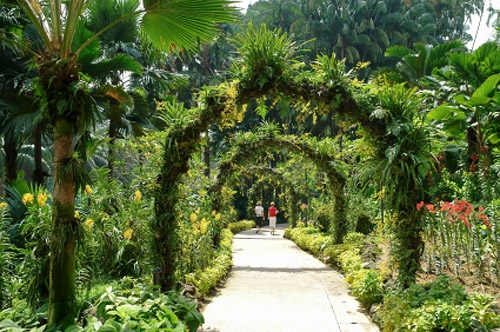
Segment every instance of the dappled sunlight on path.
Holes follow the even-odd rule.
[[[233,243],[233,267],[225,284],[202,312],[206,322],[198,332],[303,332],[369,331],[374,332],[379,331],[362,311],[357,301],[349,294],[346,284],[338,273],[310,255],[302,251],[292,242],[283,238],[285,225],[279,223],[276,235],[271,235],[267,228],[263,228],[260,234],[256,234],[254,229],[235,235]]]

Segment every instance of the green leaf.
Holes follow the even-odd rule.
[[[451,106],[447,104],[444,104],[437,107],[432,110],[427,114],[427,118],[433,120],[441,120],[449,116],[454,112],[457,111],[457,107]]]
[[[109,73],[114,72],[130,72],[138,74],[142,73],[143,68],[141,64],[133,58],[127,55],[123,54],[118,54],[112,58],[98,62],[94,64],[90,64],[86,65],[86,69],[87,73],[94,77],[109,75]]]
[[[455,121],[462,121],[467,119],[467,115],[464,111],[460,110],[457,108],[453,113],[449,115],[448,120]]]
[[[446,123],[444,128],[448,134],[452,135],[450,136],[462,137],[464,134],[464,130],[463,121],[454,121],[450,123]]]
[[[171,0],[169,1],[150,1],[146,8],[146,13],[142,20],[142,26],[153,44],[159,48],[171,52],[183,49],[194,50],[199,46],[200,42],[207,41],[214,37],[220,31],[216,23],[221,22],[229,22],[233,21],[237,12],[237,8],[228,6],[229,2],[224,0]]]
[[[24,329],[20,327],[11,320],[7,319],[6,319],[0,322],[0,331],[11,332],[23,332],[24,330]]]
[[[500,134],[496,133],[492,133],[494,134],[489,135],[487,139],[488,139],[489,142],[495,145],[499,143],[500,143]]]
[[[406,56],[414,53],[414,51],[406,47],[402,46],[393,46],[386,49],[385,56],[390,57],[396,57],[400,59],[401,59]]]
[[[486,97],[482,96],[472,96],[469,101],[469,104],[473,106],[484,106],[488,105],[491,101],[491,98]]]
[[[485,82],[481,84],[481,86],[473,93],[472,97],[486,97],[491,96],[491,93],[495,90],[498,85],[500,81],[500,74],[496,74],[487,78]]]
[[[264,100],[261,100],[258,105],[255,111],[262,119],[265,119],[266,115],[268,111]]]
[[[462,94],[458,94],[454,96],[453,95],[453,99],[459,104],[465,106],[470,107],[474,106],[469,102],[469,98]]]

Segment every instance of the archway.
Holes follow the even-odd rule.
[[[240,166],[249,165],[253,165],[256,156],[263,153],[272,151],[277,152],[288,151],[306,156],[312,162],[325,173],[330,183],[330,188],[334,197],[334,212],[333,225],[335,229],[334,238],[335,243],[342,243],[343,239],[347,232],[346,215],[346,205],[344,193],[344,189],[346,182],[345,176],[341,172],[337,171],[337,162],[335,158],[336,149],[331,149],[334,145],[331,140],[323,140],[319,141],[314,139],[306,140],[294,136],[278,134],[275,126],[271,126],[255,133],[246,133],[239,136],[232,146],[232,149],[226,154],[227,158],[219,162],[219,170],[217,179],[211,190],[214,194],[213,205],[214,210],[219,211],[220,207],[217,195],[227,181],[229,176],[235,172]]]
[[[299,209],[296,203],[298,196],[294,187],[283,173],[275,168],[264,166],[252,166],[248,167],[242,167],[239,172],[245,177],[252,177],[256,175],[261,175],[266,176],[266,178],[256,182],[251,189],[255,189],[254,186],[259,186],[265,182],[277,187],[285,187],[285,200],[286,212],[284,217],[291,225],[293,227],[295,226],[294,222],[296,217],[299,213]],[[254,194],[254,204],[261,198],[255,198],[258,196]],[[234,179],[232,182],[239,181]]]
[[[172,289],[174,280],[176,236],[175,231],[175,207],[179,199],[178,186],[180,177],[189,170],[188,164],[192,154],[199,150],[201,133],[205,132],[209,124],[235,121],[245,109],[244,105],[251,99],[271,96],[289,101],[297,107],[316,111],[333,110],[345,119],[360,124],[371,145],[371,158],[374,162],[373,175],[378,176],[387,189],[387,201],[397,214],[394,224],[395,244],[395,256],[398,261],[398,277],[401,286],[405,288],[415,281],[423,246],[421,216],[416,209],[416,204],[423,198],[426,174],[432,170],[434,160],[431,155],[430,140],[424,123],[418,119],[420,99],[402,86],[373,86],[359,82],[350,74],[346,72],[342,62],[332,57],[320,56],[310,69],[303,69],[294,57],[294,41],[284,34],[269,31],[264,28],[257,31],[250,27],[248,34],[241,37],[243,45],[240,50],[243,59],[234,72],[233,80],[214,89],[205,89],[200,97],[198,112],[191,119],[169,129],[165,144],[165,151],[162,169],[159,178],[159,188],[155,203],[156,223],[152,226],[157,237],[154,246],[162,272],[160,279],[162,290]],[[345,180],[329,163],[335,160],[318,158],[318,162],[337,189],[335,196],[339,219],[338,225],[342,225],[340,216],[345,214],[343,198],[338,188],[344,188]],[[314,158],[315,152],[299,142],[285,143],[270,135],[267,140],[282,148],[304,149],[304,153]],[[232,164],[223,162],[220,166],[221,174],[228,174]]]

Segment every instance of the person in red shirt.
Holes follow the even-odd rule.
[[[271,234],[274,235],[275,230],[276,226],[276,222],[277,218],[276,217],[279,212],[277,208],[275,207],[275,203],[271,201],[271,205],[268,210],[268,217],[271,230]]]

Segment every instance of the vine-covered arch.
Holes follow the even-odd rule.
[[[415,204],[423,198],[425,175],[432,169],[434,161],[431,157],[429,139],[424,125],[416,120],[421,100],[401,86],[372,86],[358,82],[345,70],[343,63],[332,56],[320,56],[307,70],[296,61],[294,41],[286,35],[262,28],[258,30],[250,28],[247,34],[241,36],[241,61],[234,67],[232,80],[214,89],[205,89],[200,97],[197,113],[188,114],[188,120],[179,122],[168,129],[165,145],[164,159],[158,180],[159,184],[155,204],[156,220],[152,226],[156,236],[154,247],[162,271],[160,279],[162,291],[170,290],[174,284],[175,259],[177,242],[176,235],[175,207],[179,199],[178,187],[181,176],[187,172],[192,154],[199,151],[201,136],[211,123],[234,121],[233,114],[238,118],[249,100],[270,97],[287,101],[299,108],[318,111],[333,110],[340,116],[361,125],[367,138],[372,144],[372,158],[375,162],[373,169],[385,185],[389,203],[397,213],[395,224],[395,256],[398,261],[398,277],[402,287],[407,287],[415,281],[423,246],[422,233],[422,221]],[[327,159],[319,161],[332,184],[336,182],[336,188],[343,188],[345,180],[332,166]],[[345,206],[344,197],[337,194],[336,201],[337,206]],[[304,153],[314,155],[313,151],[299,144],[294,145],[296,149],[305,148]],[[222,164],[220,170],[226,173],[231,164]],[[345,209],[335,213],[345,216]]]
[[[217,195],[229,178],[240,166],[247,165],[252,165],[257,156],[263,153],[272,151],[277,152],[285,150],[305,156],[318,167],[321,171],[325,173],[330,183],[330,187],[334,197],[334,212],[333,225],[335,229],[334,240],[337,243],[342,243],[343,239],[347,232],[346,201],[345,203],[344,189],[346,182],[345,175],[339,171],[335,155],[336,150],[332,149],[334,145],[331,140],[324,140],[320,141],[311,139],[305,140],[295,136],[278,134],[275,127],[271,127],[254,133],[250,132],[238,136],[231,149],[219,163],[217,179],[211,190],[214,195],[213,202],[213,209],[217,211],[220,210],[219,200]]]
[[[287,194],[286,194],[288,203],[287,208],[286,218],[291,225],[295,226],[294,222],[294,218],[299,215],[299,209],[298,205],[294,204],[297,201],[298,197],[297,193],[294,187],[290,182],[288,178],[284,176],[284,174],[277,169],[272,167],[264,166],[256,166],[244,167],[244,164],[243,167],[240,167],[239,173],[245,176],[263,175],[267,176],[267,182],[278,182],[285,187]],[[233,181],[230,180],[229,183]]]

